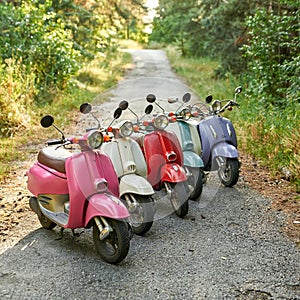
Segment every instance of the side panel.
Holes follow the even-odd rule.
[[[182,140],[182,144],[181,144],[183,152],[184,151],[193,151],[194,147],[194,146],[190,130],[189,125],[184,121],[178,121],[178,123],[180,130]]]
[[[139,145],[135,140],[131,139],[129,139],[130,143],[130,147],[136,166],[136,174],[137,174],[145,178],[147,178],[147,167],[145,159],[142,151]]]
[[[121,161],[121,157],[119,151],[118,143],[116,140],[112,140],[114,141],[108,143],[104,143],[102,146],[102,151],[106,153],[110,158],[114,167],[116,173],[118,178],[124,174],[123,166]]]
[[[158,130],[145,135],[144,142],[144,148],[145,154],[148,170],[148,180],[152,186],[159,184],[161,180],[161,175],[160,170],[162,166],[169,163],[167,159],[167,154],[174,152],[176,155],[176,160],[172,161],[172,164],[176,164],[182,167],[183,163],[183,155],[181,147],[178,139],[174,133],[169,131]]]
[[[167,129],[169,132],[173,132],[177,137],[181,146],[182,146],[182,141],[183,143],[181,133],[180,131],[178,122],[177,121],[175,122],[170,122],[168,125]]]
[[[202,155],[201,144],[201,142],[199,134],[196,127],[193,125],[188,123],[189,125],[190,130],[194,146],[193,151],[199,155],[200,156]]]
[[[148,174],[147,177],[148,180],[152,186],[159,184],[160,180],[160,169],[166,162],[162,149],[162,146],[156,131],[155,131],[145,135],[144,140],[144,147],[145,157],[147,165]]]
[[[32,194],[36,196],[39,194],[69,194],[66,175],[57,171],[49,168],[41,164],[36,162],[29,170],[27,174],[28,176],[28,181],[27,185],[29,190]]]

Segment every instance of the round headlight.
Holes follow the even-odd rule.
[[[184,119],[182,120],[189,120],[191,116],[191,112],[190,109],[186,108],[185,108],[180,112],[180,116]]]
[[[91,149],[96,149],[100,147],[102,145],[103,141],[103,134],[99,131],[94,131],[88,136],[87,141],[88,144]]]
[[[217,100],[215,100],[212,104],[212,108],[214,112],[218,112],[221,108],[221,102]]]
[[[160,115],[155,118],[154,123],[155,127],[159,129],[163,129],[167,127],[169,123],[168,117],[164,115]]]
[[[122,125],[121,127],[120,125],[120,133],[123,137],[127,137],[131,135],[132,134],[134,129],[133,126],[132,122],[128,121],[125,121]]]

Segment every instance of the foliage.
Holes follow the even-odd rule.
[[[28,113],[28,108],[30,107],[33,98],[37,92],[34,85],[35,77],[34,73],[27,73],[25,67],[22,63],[22,61],[17,61],[13,59],[6,59],[5,64],[0,64],[0,135],[12,135],[22,127],[27,127],[31,118]]]
[[[243,44],[245,39],[245,16],[251,13],[253,6],[253,1],[241,1],[237,0],[221,1],[215,1],[207,0],[199,1],[189,0],[184,2],[172,0],[161,0],[159,6],[157,18],[154,21],[154,28],[153,33],[150,37],[150,41],[156,41],[166,43],[172,43],[179,47],[183,55],[200,57],[206,56],[221,59],[222,69],[222,75],[227,71],[235,73],[240,73],[244,68],[244,63],[239,52],[239,46]]]
[[[64,24],[56,22],[54,13],[49,13],[48,10],[51,5],[49,0],[35,8],[34,2],[28,1],[16,7],[11,4],[1,5],[0,16],[1,31],[0,40],[0,54],[3,60],[9,58],[13,58],[26,66],[27,72],[35,74],[35,84],[37,89],[44,89],[52,85],[62,88],[70,78],[77,70],[78,66],[77,62],[78,56],[78,52],[74,49],[71,37],[68,31],[64,30]]]
[[[83,68],[86,77],[91,78],[95,85],[78,79],[67,86],[65,90],[57,92],[53,103],[45,103],[43,107],[38,107],[31,101],[30,93],[36,92],[31,89],[30,78],[26,79],[23,77],[24,82],[27,82],[27,86],[19,86],[19,81],[12,78],[21,72],[17,70],[17,66],[22,66],[12,61],[10,71],[13,73],[9,76],[11,79],[5,87],[1,83],[1,87],[11,88],[10,85],[15,86],[14,91],[24,91],[23,104],[21,107],[12,107],[19,103],[11,101],[13,95],[7,96],[7,106],[10,106],[11,111],[18,109],[19,113],[15,116],[19,116],[23,124],[20,129],[19,118],[14,124],[19,127],[13,127],[11,122],[6,123],[9,128],[9,137],[1,137],[0,142],[0,180],[9,175],[17,165],[9,163],[14,160],[28,160],[29,150],[24,151],[24,145],[31,144],[42,143],[44,139],[51,138],[51,131],[47,132],[47,137],[44,137],[44,130],[39,124],[40,118],[46,114],[52,114],[55,118],[55,123],[68,134],[74,134],[74,129],[70,124],[75,124],[78,120],[78,109],[80,105],[85,102],[90,102],[100,93],[104,90],[114,85],[123,75],[130,58],[128,53],[121,52],[111,56],[109,65],[103,63],[104,57],[97,57],[88,65]],[[2,121],[2,109],[0,106],[0,117]],[[57,138],[56,132],[53,130],[53,137]],[[5,91],[0,89],[0,100],[2,91]],[[10,117],[14,116],[11,113]]]
[[[283,107],[289,105],[289,102],[296,102],[300,103],[300,55],[299,22],[300,14],[295,5],[288,10],[282,11],[280,15],[275,14],[273,10],[267,11],[266,9],[258,10],[254,16],[248,18],[247,22],[249,39],[248,44],[243,47],[245,55],[248,60],[248,75],[250,84],[249,91],[265,107],[272,105]],[[299,104],[291,105],[299,109]]]
[[[300,117],[300,110],[294,105],[287,105],[284,107],[278,107],[269,105],[268,109],[263,108],[259,103],[259,99],[254,99],[246,96],[247,88],[239,97],[239,102],[241,106],[241,110],[235,109],[228,116],[233,122],[237,132],[239,148],[251,154],[272,170],[273,174],[286,177],[296,185],[296,188],[300,190],[300,125],[299,121]],[[229,77],[221,80],[214,77],[214,70],[218,62],[205,58],[201,58],[197,59],[193,58],[182,57],[172,50],[168,50],[168,55],[171,65],[176,72],[187,80],[189,85],[194,89],[196,95],[200,95],[200,100],[204,101],[205,97],[210,94],[216,99],[228,99],[232,97],[235,86],[241,85],[244,86],[243,82],[239,81],[233,77]]]
[[[116,37],[123,36],[121,33],[132,31],[137,38],[142,38],[141,29],[141,22],[142,16],[145,12],[145,8],[139,0],[114,1],[106,0],[101,1],[45,0],[36,0],[32,1],[24,0],[7,1],[3,0],[0,4],[0,71],[1,75],[0,98],[0,135],[11,135],[30,121],[29,115],[33,104],[37,104],[41,107],[53,102],[62,91],[66,89],[83,65],[87,64],[95,58],[102,57],[102,67],[107,69],[117,53],[118,47]],[[111,79],[117,71],[111,73]]]

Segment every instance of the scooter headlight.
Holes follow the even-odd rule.
[[[181,116],[183,120],[189,120],[191,117],[191,113],[190,109],[186,108],[184,109],[180,112],[180,116]]]
[[[99,131],[93,131],[88,135],[87,140],[88,146],[92,149],[97,149],[102,145],[103,141],[103,134]]]
[[[169,120],[167,116],[163,115],[160,115],[155,118],[154,123],[155,127],[159,129],[163,129],[167,127],[169,123]]]
[[[212,108],[213,112],[218,112],[221,108],[222,103],[220,101],[216,100],[212,103]]]
[[[120,126],[119,131],[120,129],[120,133],[123,137],[127,137],[130,136],[133,132],[134,129],[133,126],[132,122],[128,121],[126,121]]]

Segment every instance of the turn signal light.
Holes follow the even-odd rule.
[[[104,137],[104,142],[109,142],[111,140],[110,136],[106,135]]]

